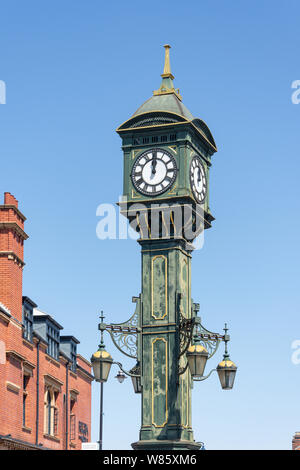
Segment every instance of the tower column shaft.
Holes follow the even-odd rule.
[[[179,325],[183,315],[186,319],[191,317],[191,255],[183,248],[184,244],[179,240],[168,240],[140,240],[142,251],[142,304],[141,315],[142,341],[141,347],[142,385],[142,424],[140,432],[140,442],[133,444],[133,448],[180,448],[185,449],[195,445],[191,425],[191,379],[189,370],[179,376],[179,365],[184,366],[185,359],[179,359],[180,345]]]

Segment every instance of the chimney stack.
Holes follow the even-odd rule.
[[[24,223],[26,219],[22,213],[18,210],[18,202],[14,196],[8,192],[4,192],[4,204],[0,206],[0,301],[10,312],[13,317],[22,322],[22,273],[24,265],[23,257],[24,241],[29,237],[24,231]]]

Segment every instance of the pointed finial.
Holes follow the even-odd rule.
[[[103,350],[105,347],[104,341],[103,338],[103,330],[105,330],[105,323],[104,325],[103,321],[105,317],[103,314],[103,311],[101,311],[101,315],[99,317],[101,321],[100,325],[99,323],[100,335],[100,339],[99,350]]]
[[[162,75],[160,75],[164,78],[171,78],[173,81],[174,77],[171,72],[170,61],[170,55],[169,51],[171,47],[170,45],[166,44],[165,46],[164,44],[165,52],[165,57],[164,70]]]
[[[101,320],[101,322],[102,324],[105,317],[103,314],[103,311],[101,311],[101,315],[99,317]]]
[[[165,60],[163,74],[161,74],[162,80],[162,81],[161,85],[159,89],[154,91],[153,94],[156,95],[161,95],[168,94],[172,93],[176,95],[179,100],[181,100],[181,97],[179,93],[179,89],[175,89],[173,83],[174,76],[173,76],[171,72],[170,61],[170,57],[169,50],[171,46],[167,44],[165,46],[164,44],[165,52]]]
[[[224,356],[224,360],[229,359],[229,355],[227,347],[227,344],[230,338],[228,334],[227,336],[228,329],[227,324],[226,322],[225,325],[224,329],[223,329],[225,333],[224,337],[225,347]]]

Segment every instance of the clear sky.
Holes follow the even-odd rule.
[[[116,202],[122,190],[122,160],[121,141],[115,130],[160,86],[164,51],[161,45],[171,44],[171,66],[184,103],[194,115],[204,120],[210,128],[218,146],[211,171],[210,206],[216,219],[211,230],[206,231],[204,248],[194,253],[192,267],[193,299],[200,302],[203,322],[208,329],[221,332],[226,320],[231,328],[230,354],[239,367],[234,391],[221,391],[216,374],[193,388],[193,426],[196,440],[204,441],[207,449],[290,449],[293,433],[300,430],[300,366],[292,362],[292,342],[300,338],[299,283],[299,179],[300,175],[299,146],[300,105],[292,104],[292,81],[299,79],[299,24],[300,6],[298,1],[188,1],[115,2],[55,0],[23,2],[12,0],[1,4],[1,54],[0,79],[6,82],[6,105],[0,105],[0,143],[1,165],[0,192],[9,191],[20,201],[20,209],[27,217],[26,230],[30,237],[25,246],[24,293],[64,326],[63,334],[72,334],[80,339],[79,352],[89,358],[98,346],[97,316],[102,308],[109,322],[126,321],[134,312],[131,297],[140,293],[140,250],[135,240],[99,240],[96,236],[98,204]],[[128,449],[138,438],[140,419],[140,395],[134,395],[130,379],[121,385],[113,378],[118,371],[115,367],[105,388],[105,412],[104,449]],[[98,439],[99,385],[93,383],[93,441]],[[134,365],[113,347],[107,338],[106,344],[114,358],[129,368]],[[224,349],[207,364],[207,370],[216,366]]]

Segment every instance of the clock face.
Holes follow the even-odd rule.
[[[207,181],[204,167],[199,156],[194,156],[191,162],[190,171],[190,179],[192,191],[194,196],[198,203],[203,203],[204,199],[205,201],[207,186]]]
[[[131,176],[134,187],[140,192],[145,195],[156,196],[168,190],[173,184],[176,178],[177,170],[176,162],[173,156],[167,151],[160,149],[153,149],[145,152],[138,157],[133,167]]]

